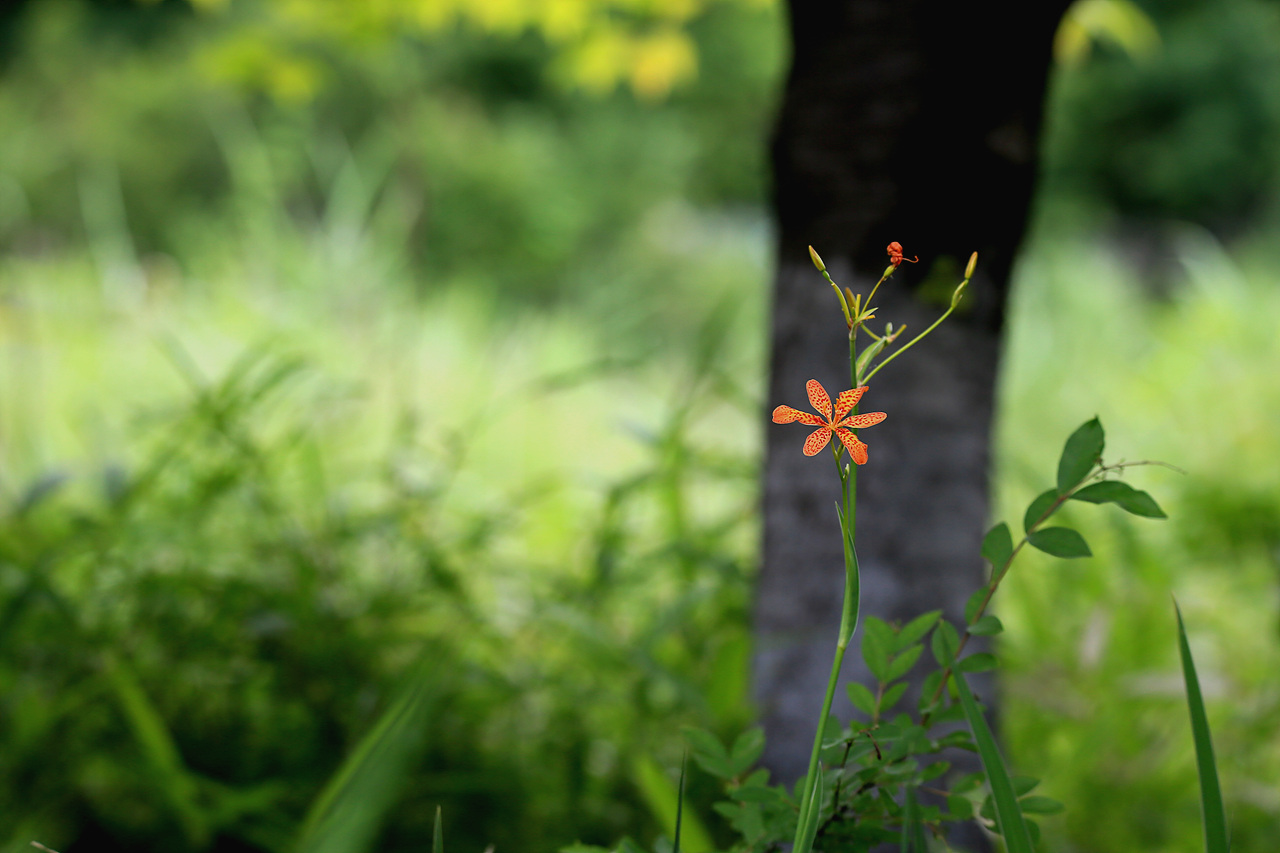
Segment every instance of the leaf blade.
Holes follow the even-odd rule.
[[[991,788],[997,819],[1008,853],[1033,853],[1032,842],[1008,773],[991,730],[962,674],[954,672],[953,677],[964,714],[972,732]]]
[[[1105,446],[1105,433],[1097,417],[1081,425],[1067,440],[1060,458],[1057,475],[1057,490],[1060,495],[1065,495],[1085,478],[1100,458]]]
[[[1028,543],[1037,549],[1056,557],[1067,559],[1093,556],[1084,538],[1077,531],[1064,527],[1051,527],[1035,531],[1027,536]]]
[[[1229,841],[1225,813],[1208,722],[1199,682],[1180,610],[1175,600],[1175,612],[1177,617],[1179,648],[1183,671],[1199,776],[1203,827],[1206,853],[1229,853]]]

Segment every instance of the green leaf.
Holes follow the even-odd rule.
[[[956,780],[951,786],[951,792],[954,794],[964,794],[978,789],[984,780],[983,773],[975,772],[963,776]]]
[[[425,662],[413,670],[398,699],[387,708],[330,778],[309,809],[294,849],[299,853],[355,853],[368,849],[374,841],[383,816],[393,805],[416,756],[422,748],[430,714],[436,703],[435,676],[431,667]]]
[[[1206,853],[1228,853],[1229,841],[1223,803],[1207,716],[1195,667],[1180,610],[1174,601],[1178,625],[1178,638],[1199,777],[1203,827]]]
[[[765,743],[763,728],[755,727],[741,733],[735,741],[730,751],[730,760],[733,777],[740,776],[752,767],[758,760],[764,749]]]
[[[957,729],[939,738],[936,742],[940,748],[959,748],[971,751],[976,751],[976,746],[973,741],[971,733],[964,729]],[[961,709],[958,719],[963,719],[963,712]]]
[[[993,527],[984,537],[981,547],[981,556],[987,559],[992,565],[997,570],[1006,564],[1012,554],[1013,548],[1010,532],[1007,523],[1001,522]]]
[[[1034,849],[1007,770],[989,726],[970,690],[963,674],[954,672],[953,677],[964,713],[975,738],[980,756],[990,784],[997,822],[1009,853],[1033,853]]]
[[[992,670],[997,667],[997,659],[993,654],[987,653],[977,653],[968,656],[960,660],[957,665],[958,669],[963,672],[970,673],[974,673]]]
[[[943,775],[951,768],[951,762],[947,761],[937,761],[925,767],[921,773],[920,777],[921,781],[930,781]]]
[[[941,684],[943,670],[935,670],[927,675],[922,683],[921,691],[918,703],[918,710],[922,715],[934,709],[934,697]]]
[[[977,636],[994,636],[1004,631],[1003,626],[998,617],[989,614],[982,617],[967,629],[969,634]]]
[[[987,599],[990,590],[988,586],[983,586],[973,592],[965,605],[965,621],[970,623],[973,622],[979,610]]]
[[[1065,495],[1090,473],[1101,457],[1105,444],[1104,429],[1096,417],[1081,426],[1068,438],[1059,462],[1057,477],[1057,490],[1060,495]]]
[[[1029,504],[1024,516],[1024,530],[1029,533],[1038,523],[1043,521],[1053,513],[1049,511],[1059,499],[1058,491],[1051,489],[1040,494]]]
[[[900,844],[900,853],[928,853],[928,848],[916,795],[916,788],[907,786],[905,797],[905,803]]]
[[[107,652],[104,656],[104,670],[116,701],[136,741],[145,763],[188,841],[194,846],[204,845],[208,835],[207,819],[199,807],[194,777],[189,772],[184,763],[178,747],[159,710],[149,698],[126,661]]]
[[[718,778],[729,779],[735,775],[728,752],[716,736],[705,730],[693,727],[683,727],[682,732],[692,748],[695,760],[706,772]]]
[[[1041,780],[1039,778],[1023,775],[1014,775],[1009,778],[1016,795],[1020,798],[1028,794],[1035,789],[1039,785]]]
[[[875,715],[875,698],[871,691],[864,685],[858,682],[850,682],[846,687],[849,698],[854,707],[869,716]]]
[[[1074,558],[1091,556],[1091,551],[1083,538],[1077,531],[1063,527],[1051,527],[1035,531],[1028,536],[1028,541],[1033,547],[1057,557],[1064,558]]]
[[[937,627],[934,631],[931,642],[931,650],[938,664],[945,667],[951,664],[959,648],[959,637],[955,627],[945,620],[940,620]]]
[[[437,804],[433,830],[433,836],[432,853],[444,853],[442,829],[441,807]]]
[[[892,630],[882,621],[874,617],[868,617],[865,624],[861,650],[864,661],[876,679],[883,682],[891,680],[887,677],[889,663],[889,650],[894,644]]]
[[[1166,514],[1147,492],[1135,489],[1121,481],[1109,480],[1088,485],[1072,494],[1070,498],[1097,504],[1106,503],[1114,503],[1131,514],[1151,518],[1167,518]]]
[[[886,338],[882,337],[867,346],[858,356],[855,363],[856,375],[859,377],[865,376],[866,372],[871,360],[880,352],[883,350],[887,343]]]
[[[683,819],[683,803],[688,755],[687,750],[683,753],[677,794],[677,805],[673,841],[673,853],[680,853],[680,838]]]
[[[888,668],[886,681],[895,681],[905,675],[918,660],[923,650],[923,645],[916,644],[893,658]]]
[[[899,651],[922,639],[933,626],[941,614],[942,610],[933,610],[913,619],[900,629],[896,638],[895,651]]]
[[[972,818],[974,814],[974,805],[972,801],[966,797],[954,794],[948,796],[946,800],[948,812],[957,820],[968,820]]]
[[[1065,807],[1061,802],[1048,797],[1038,795],[1025,797],[1020,800],[1019,804],[1024,814],[1056,814],[1062,812]]]
[[[908,687],[907,682],[898,682],[888,687],[883,694],[881,701],[881,712],[884,713],[892,709],[902,697]]]

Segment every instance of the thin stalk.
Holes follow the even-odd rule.
[[[800,804],[800,811],[793,853],[807,853],[803,848],[802,841],[807,834],[806,829],[812,818],[810,809],[817,806],[813,801],[813,794],[820,768],[820,755],[826,721],[829,714],[837,684],[846,647],[845,643],[839,643],[836,650],[811,754],[810,763]]]
[[[1183,472],[1174,466],[1161,462],[1143,460],[1134,462],[1122,462],[1099,466],[1067,493],[1059,496],[1036,520],[1016,544],[1002,566],[994,567],[991,579],[987,585],[987,592],[961,637],[955,656],[957,662],[971,636],[967,629],[978,621],[985,613],[995,593],[1021,550],[1028,544],[1030,535],[1078,491],[1093,482],[1104,479],[1108,472],[1144,465],[1159,465]],[[935,704],[939,700],[951,674],[952,666],[944,668],[942,680],[932,699]],[[926,714],[921,721],[921,725],[928,725],[932,714]]]
[[[860,583],[857,559],[853,546],[856,527],[856,465],[841,466],[841,455],[839,438],[832,436],[832,451],[841,485],[843,507],[840,516],[845,556],[845,586],[837,645],[818,723],[799,807],[799,813],[793,853],[807,853],[813,835],[806,830],[817,820],[811,809],[820,807],[813,797],[821,771],[820,755],[827,721],[833,701],[844,657],[857,623],[860,592]],[[850,369],[854,387],[859,387],[856,354],[855,330],[850,331]]]
[[[864,378],[863,383],[867,382],[886,365],[905,352],[930,333],[948,317],[955,310],[955,305],[953,305],[932,324],[926,329],[906,344],[882,361]]]

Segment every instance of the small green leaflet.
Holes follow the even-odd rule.
[[[1064,558],[1072,558],[1092,556],[1091,551],[1083,538],[1077,531],[1063,527],[1051,527],[1035,531],[1027,536],[1028,541],[1033,547],[1057,557]]]
[[[1166,518],[1167,516],[1155,501],[1147,492],[1135,489],[1122,481],[1108,480],[1086,486],[1071,495],[1071,499],[1095,503],[1115,503],[1129,513],[1148,518]]]
[[[1081,426],[1068,438],[1059,462],[1057,477],[1057,490],[1060,495],[1065,495],[1085,478],[1099,461],[1105,446],[1104,429],[1096,417]]]

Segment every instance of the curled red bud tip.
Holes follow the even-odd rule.
[[[895,268],[901,264],[904,260],[909,262],[918,263],[918,256],[911,258],[905,258],[901,244],[895,241],[888,244],[887,251],[890,261],[891,266]]]

